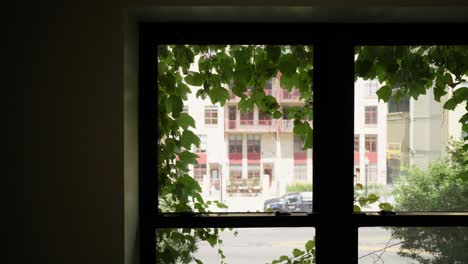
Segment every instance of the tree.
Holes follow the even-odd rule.
[[[233,93],[241,98],[238,106],[241,111],[251,110],[256,105],[259,109],[277,119],[283,116],[294,119],[294,134],[300,137],[304,143],[303,149],[312,148],[312,128],[307,120],[313,117],[312,103],[314,98],[311,90],[313,83],[312,46],[241,46],[237,45],[229,46],[211,45],[201,46],[177,45],[177,46],[158,46],[158,136],[158,198],[161,210],[165,212],[205,212],[211,202],[203,200],[200,194],[201,189],[197,182],[188,175],[188,164],[196,164],[196,155],[190,151],[192,145],[199,146],[200,140],[189,128],[196,126],[193,118],[182,112],[183,102],[191,91],[187,84],[200,87],[195,96],[210,99],[212,103],[224,104],[229,98],[229,93],[226,87],[231,85]],[[356,78],[372,79],[377,78],[384,84],[377,92],[380,99],[387,101],[393,95],[397,100],[404,96],[410,96],[416,99],[428,89],[434,86],[434,98],[438,100],[463,81],[468,72],[468,51],[467,47],[420,46],[375,47],[360,47],[356,49]],[[158,263],[174,263],[178,261],[185,263],[192,261],[191,253],[195,251],[197,241],[208,241],[213,247],[222,243],[218,235],[221,230],[216,228],[203,228],[195,230],[159,230],[157,234],[157,243]],[[279,70],[282,74],[281,79],[282,85],[290,91],[294,87],[300,91],[300,97],[305,103],[304,107],[291,109],[281,112],[279,104],[273,96],[266,95],[263,90],[266,82],[276,75]],[[468,86],[454,90],[450,99],[444,104],[444,108],[452,110],[458,105],[465,103],[468,111]],[[305,251],[299,250],[293,251],[293,259],[280,258],[277,262],[285,262],[299,263],[305,259],[313,259],[313,250],[307,247],[314,244],[312,240],[307,243]],[[369,195],[368,197],[355,197],[355,210],[360,212],[360,207],[377,201],[378,197]],[[468,113],[459,121],[463,123],[463,130],[468,132]],[[382,202],[379,207],[383,210],[391,210],[391,205]],[[195,61],[197,57],[198,71],[191,71],[190,67]],[[251,87],[251,94],[246,96],[247,87]],[[220,256],[224,259],[222,250],[218,248]],[[468,145],[464,145],[462,150],[467,151]],[[175,245],[183,251],[175,251]],[[218,207],[226,206],[217,202]]]
[[[468,158],[468,153],[463,151],[461,142],[452,141],[448,146],[448,157],[432,162],[427,170],[414,167],[410,168],[407,176],[402,178],[394,190],[396,197],[396,209],[404,211],[437,211],[441,210],[454,211],[468,211],[468,167],[465,162]],[[426,228],[412,227],[392,228],[392,236],[403,241],[399,255],[417,260],[421,263],[428,264],[457,263],[465,263],[468,258],[468,229],[464,227],[438,227]],[[431,257],[426,257],[417,252],[425,252],[430,253]]]

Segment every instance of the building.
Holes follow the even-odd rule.
[[[255,196],[270,197],[282,195],[286,192],[286,186],[293,183],[312,184],[312,150],[302,150],[302,141],[293,135],[293,120],[275,119],[259,110],[256,105],[252,112],[241,112],[237,106],[239,98],[232,93],[229,101],[222,107],[218,104],[213,106],[209,100],[204,100],[195,96],[197,87],[192,87],[192,92],[185,103],[185,111],[195,118],[196,124],[194,131],[201,139],[201,147],[193,150],[199,156],[197,165],[193,166],[190,173],[201,185],[205,197],[222,200],[229,196]],[[280,104],[282,109],[295,106],[303,106],[304,102],[299,99],[299,92],[296,88],[289,92],[280,86],[280,74],[267,83],[264,93],[274,96]]]

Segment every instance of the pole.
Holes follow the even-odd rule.
[[[368,195],[368,166],[366,163],[365,168],[365,196],[367,199]]]

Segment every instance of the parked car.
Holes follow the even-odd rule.
[[[289,213],[296,212],[301,212],[312,213],[312,192],[295,192],[293,193],[288,193],[278,198],[267,199],[264,203],[264,210],[267,211],[269,210],[274,211],[285,212]]]

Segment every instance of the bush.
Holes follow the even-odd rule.
[[[296,183],[292,184],[288,184],[286,187],[286,192],[311,192],[312,190],[312,184],[304,183]]]
[[[462,210],[468,210],[468,167],[463,162],[468,156],[467,152],[463,151],[461,143],[452,142],[449,145],[447,158],[431,163],[427,170],[416,168],[409,168],[407,176],[401,178],[395,187],[395,209],[402,211],[438,211],[445,210],[449,211]],[[403,241],[399,255],[415,259],[421,263],[428,264],[463,263],[468,263],[468,227],[433,227],[429,228],[409,227],[405,228],[392,228],[392,236]],[[425,257],[417,252],[427,252],[433,257]]]

